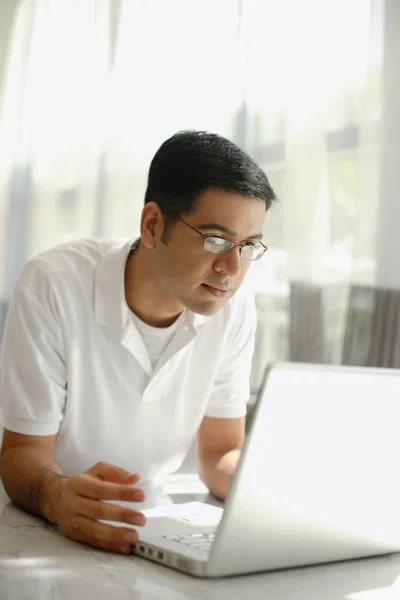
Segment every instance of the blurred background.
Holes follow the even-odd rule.
[[[256,294],[259,320],[251,386],[255,394],[266,364],[279,359],[346,364],[400,367],[400,172],[399,159],[400,119],[400,1],[391,0],[88,0],[0,0],[0,336],[11,292],[23,264],[32,256],[52,246],[76,238],[96,236],[130,237],[138,231],[149,162],[161,143],[180,128],[208,129],[231,138],[261,164],[280,198],[267,215],[264,234],[269,250],[262,261],[253,265],[248,278]]]

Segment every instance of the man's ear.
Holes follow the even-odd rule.
[[[160,208],[159,205],[154,202],[149,202],[143,208],[141,216],[141,226],[140,230],[141,234],[141,240],[144,246],[149,249],[156,247],[161,239],[164,228],[164,217]]]

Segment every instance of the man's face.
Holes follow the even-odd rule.
[[[241,284],[252,262],[240,258],[238,246],[223,255],[210,253],[204,249],[204,238],[178,219],[169,227],[167,244],[162,241],[162,224],[155,228],[156,238],[152,256],[153,267],[159,285],[171,300],[176,300],[178,310],[183,306],[196,313],[206,315],[213,315],[231,298]],[[195,209],[189,214],[181,216],[186,222],[206,235],[221,237],[236,244],[246,242],[257,241],[260,237],[265,215],[265,205],[263,201],[215,189],[209,189],[199,199]]]

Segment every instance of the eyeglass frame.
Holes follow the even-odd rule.
[[[173,211],[167,207],[159,205],[161,209],[165,211],[175,217],[194,231],[203,237],[204,241],[204,246],[208,238],[215,238],[222,239],[231,245],[230,249],[225,252],[214,253],[208,250],[203,246],[205,251],[217,255],[225,255],[229,253],[233,248],[238,247],[239,249],[240,258],[249,262],[256,262],[261,259],[264,255],[268,248],[261,240],[257,240],[257,243],[259,243],[263,249],[263,254],[261,254],[259,258],[254,260],[242,257],[242,248],[246,246],[246,244],[240,243],[236,244],[225,238],[218,238],[218,236],[212,235],[208,235],[204,234],[200,231],[188,223]]]

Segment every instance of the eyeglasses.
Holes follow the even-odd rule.
[[[261,241],[247,242],[239,244],[235,244],[230,241],[220,237],[206,235],[201,232],[192,226],[180,217],[174,212],[164,206],[160,206],[161,209],[167,212],[176,218],[203,237],[204,241],[204,250],[214,254],[226,254],[231,251],[234,247],[238,247],[241,258],[248,261],[256,261],[262,258],[262,257],[268,248]]]

